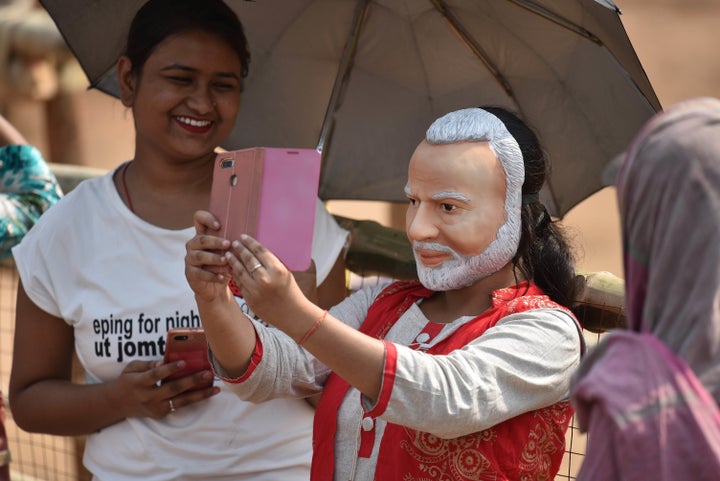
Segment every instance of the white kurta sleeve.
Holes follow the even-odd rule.
[[[568,397],[571,374],[579,364],[581,348],[580,332],[573,318],[560,309],[538,309],[508,316],[467,346],[446,355],[432,355],[398,345],[396,369],[391,395],[384,412],[378,414],[384,420],[434,434],[443,438],[452,438],[483,430],[522,413],[550,405]]]
[[[228,379],[225,375],[225,371],[210,352],[210,359],[216,373],[224,379],[238,396],[244,400],[252,402],[260,402],[279,397],[308,397],[321,391],[331,371],[291,338],[278,329],[269,327],[258,321],[253,321],[258,341],[261,345],[261,355],[256,365],[251,366],[249,374],[237,379]],[[358,328],[366,318],[368,308],[376,296],[384,286],[372,286],[354,293],[329,311],[331,315],[354,328]]]

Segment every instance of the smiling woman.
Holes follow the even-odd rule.
[[[243,27],[234,12],[222,0],[150,0],[139,10],[129,30],[126,50],[116,65],[121,102],[131,110],[135,129],[133,158],[107,174],[84,181],[52,209],[13,252],[20,278],[10,399],[14,420],[26,431],[67,435],[88,434],[83,462],[96,479],[128,480],[146,479],[165,480],[303,480],[308,478],[311,453],[312,407],[302,399],[279,400],[257,405],[238,400],[217,378],[211,387],[195,389],[213,380],[213,373],[206,369],[174,379],[186,361],[162,362],[168,328],[179,323],[201,324],[193,293],[183,276],[185,244],[193,235],[193,212],[208,207],[216,149],[231,131],[240,107],[243,79],[248,73],[249,57]],[[313,243],[313,268],[297,275],[305,280],[309,297],[333,304],[344,296],[344,271],[340,256],[347,236],[318,200]],[[70,376],[74,348],[87,375],[87,385],[74,384]],[[230,298],[239,308],[248,310],[240,294]]]
[[[232,129],[240,104],[242,64],[235,51],[218,35],[198,29],[193,29],[166,39],[147,59],[141,70],[129,56],[122,56],[117,66],[123,105],[133,108],[136,131],[136,157],[123,168],[121,179],[116,176],[116,185],[124,195],[126,204],[133,207],[133,212],[145,220],[159,226],[174,229],[188,226],[188,205],[207,205],[208,186],[212,178],[210,167],[214,160],[214,148],[225,139]],[[184,182],[173,182],[167,176],[178,176],[178,181],[194,172],[197,176]],[[162,174],[164,182],[152,178]],[[177,168],[180,163],[185,164],[183,169]]]

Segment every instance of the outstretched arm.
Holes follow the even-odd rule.
[[[186,276],[194,292],[209,344],[215,359],[223,368],[228,377],[239,378],[247,371],[256,343],[255,328],[249,319],[241,312],[227,286],[232,274],[249,306],[257,316],[278,328],[302,345],[319,360],[370,398],[376,399],[380,390],[384,364],[385,348],[383,342],[365,335],[331,316],[323,309],[307,299],[290,272],[273,254],[252,238],[244,235],[242,242],[236,241],[232,243],[218,236],[220,225],[210,212],[199,211],[194,216],[196,236],[187,243]]]
[[[225,256],[225,260],[232,270],[234,278],[243,291],[245,299],[255,314],[280,329],[310,352],[319,360],[371,399],[376,399],[381,388],[384,365],[385,349],[383,342],[365,335],[332,316],[304,296],[291,274],[273,254],[255,240],[244,235],[241,242],[235,241]],[[254,270],[259,263],[262,267]],[[228,350],[233,347],[227,345]]]
[[[218,236],[220,225],[213,215],[205,211],[197,211],[194,216],[196,235],[186,244],[185,273],[189,284],[195,294],[195,298],[208,342],[215,359],[225,370],[229,377],[240,377],[246,371],[255,346],[255,331],[251,322],[240,309],[228,286],[231,275],[225,254],[230,245],[229,241]]]

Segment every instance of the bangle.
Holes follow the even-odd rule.
[[[328,314],[328,310],[325,310],[322,315],[304,335],[297,343],[298,345],[302,345],[320,326],[323,322]]]

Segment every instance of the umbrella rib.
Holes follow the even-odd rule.
[[[562,27],[574,32],[591,41],[601,46],[604,46],[602,40],[590,31],[579,25],[530,0],[507,0],[536,14],[541,16],[554,23]]]
[[[322,124],[317,146],[317,150],[323,152],[331,134],[333,121],[332,119],[344,82],[352,67],[352,63],[356,52],[359,37],[362,26],[369,3],[369,0],[362,0],[357,3],[351,29],[346,42],[324,118]]]
[[[491,62],[486,52],[472,37],[453,14],[447,6],[444,0],[430,0],[430,1],[447,22],[460,39],[468,48],[488,69],[504,91],[514,101],[516,105],[519,105],[513,90],[509,82],[500,71],[495,64]]]

